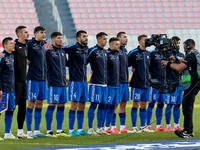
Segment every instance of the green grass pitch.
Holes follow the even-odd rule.
[[[108,136],[107,135],[95,136],[84,136],[78,137],[62,138],[64,137],[58,138],[39,138],[31,140],[26,139],[12,140],[8,140],[0,141],[0,145],[1,149],[19,149],[30,148],[53,147],[71,146],[76,145],[93,145],[98,144],[119,143],[134,142],[151,141],[172,140],[176,140],[180,139],[172,132],[157,132],[153,133],[138,133],[132,134],[124,133],[116,135],[112,135]],[[200,116],[199,118],[200,110],[200,94],[198,94],[196,98],[193,117],[195,138],[200,138],[200,132],[199,128]],[[131,121],[131,113],[132,101],[129,101],[126,108],[126,126],[130,129],[132,128]],[[40,132],[46,133],[46,129],[45,114],[47,106],[46,101],[44,101],[44,106],[42,112],[42,119],[40,127]],[[70,106],[70,102],[67,102],[65,109],[65,114],[63,126],[63,130],[68,133],[68,113]],[[17,133],[17,107],[14,113],[12,126],[11,130],[14,135],[18,134]],[[4,136],[4,112],[0,117],[0,138]],[[88,130],[87,119],[87,113],[90,103],[87,103],[85,111],[84,130],[86,131]],[[56,125],[55,110],[54,115],[54,119],[52,125],[52,129],[55,133],[56,129]],[[183,116],[181,111],[180,124],[183,127]],[[116,124],[119,130],[119,117],[117,114]],[[97,124],[96,119],[95,117],[93,126],[96,131]],[[162,120],[162,125],[166,128],[165,121],[165,116]],[[152,117],[152,121],[156,120],[155,119],[155,107],[154,112]],[[173,128],[173,116],[172,114],[171,124]],[[152,124],[152,128],[155,129],[156,123]],[[137,125],[140,126],[139,115]],[[24,130],[26,133],[26,123],[24,126]],[[34,122],[32,123],[32,130],[34,126]],[[75,129],[77,129],[76,122],[75,123]]]

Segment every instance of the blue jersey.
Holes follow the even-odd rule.
[[[53,49],[55,50],[47,50],[46,53],[47,67],[47,71],[48,87],[52,86],[55,87],[61,87],[66,86],[66,54],[64,50],[58,48],[53,45]]]
[[[46,52],[44,46],[45,43],[42,41],[38,41],[34,39],[36,38],[31,38],[33,39],[27,42],[28,48],[28,60],[30,60],[29,68],[27,78],[27,80],[46,80],[47,72],[46,56]]]
[[[13,54],[11,54],[5,51],[5,50],[3,51],[4,57],[5,58],[0,58],[0,91],[7,92],[14,92],[15,90],[14,85],[15,87],[14,83],[15,81],[14,72],[14,58]]]
[[[88,53],[88,57],[87,62],[90,63],[92,71],[93,71],[93,73],[90,80],[90,83],[99,84],[107,84],[107,51],[99,46],[97,44],[96,46],[90,49],[89,49]]]
[[[174,82],[178,83],[178,86],[181,86],[181,76],[177,74],[175,74],[175,72],[171,67],[167,67],[167,77],[169,80],[173,80]],[[176,58],[181,57],[181,58],[185,58],[184,54],[180,52],[179,53],[178,55],[176,52],[177,51],[172,51],[171,53],[166,55],[166,58],[168,58],[172,56]],[[178,72],[181,73],[181,72],[182,71]],[[176,64],[178,64],[177,62]]]
[[[107,85],[110,86],[119,86],[119,80],[120,74],[119,76],[120,70],[120,65],[118,51],[114,51],[109,48],[108,51],[108,80]]]
[[[120,83],[128,83],[128,56],[127,58],[128,53],[125,47],[121,46],[120,45],[120,49],[118,55],[119,53],[120,67]]]
[[[86,82],[87,80],[87,76],[86,72],[87,68],[87,62],[88,48],[87,46],[83,46],[79,43],[78,42],[75,44],[71,45],[62,47],[63,50],[68,54],[69,58],[69,80],[72,81]]]
[[[133,73],[130,83],[130,87],[137,88],[149,88],[150,84],[149,80],[150,72],[149,73],[150,63],[151,59],[150,52],[146,50],[141,50],[139,47],[129,52],[128,57],[128,64],[129,68],[131,66],[136,69],[135,70]]]

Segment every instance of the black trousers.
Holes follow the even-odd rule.
[[[23,125],[25,120],[26,110],[26,92],[27,94],[26,87],[26,81],[15,81],[15,97],[16,95],[15,102],[16,107],[18,104],[18,110],[17,119],[18,125],[18,129],[23,129]]]
[[[185,130],[190,133],[194,132],[193,131],[193,110],[195,99],[195,97],[198,93],[200,89],[200,87],[195,87],[192,91],[191,89],[193,88],[190,88],[184,91],[184,93],[183,97],[184,97],[182,105],[183,112],[184,118],[184,130]]]

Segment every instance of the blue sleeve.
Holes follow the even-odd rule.
[[[71,54],[73,51],[73,46],[75,45],[70,45],[66,46],[63,46],[62,48],[67,54]]]
[[[135,69],[134,62],[134,55],[133,51],[130,51],[128,55],[128,67],[133,66]]]

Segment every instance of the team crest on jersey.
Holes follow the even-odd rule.
[[[141,54],[137,53],[136,56],[136,60],[140,60],[143,59]]]
[[[62,53],[62,56],[64,56],[64,53]]]
[[[159,54],[155,54],[155,59],[161,59],[161,58]]]
[[[101,52],[100,54],[98,50],[96,53],[96,58],[98,58],[102,57],[102,53]]]
[[[147,56],[147,59],[149,59],[149,56]]]
[[[110,56],[111,61],[113,59],[115,59],[115,57],[112,53]]]

